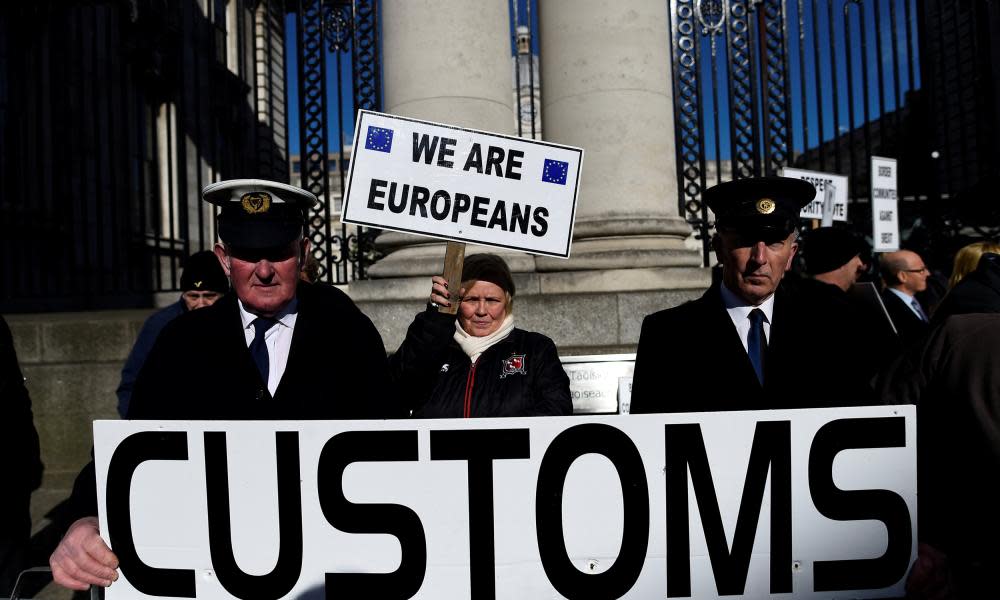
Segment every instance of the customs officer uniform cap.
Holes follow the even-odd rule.
[[[308,209],[315,205],[318,201],[315,195],[305,190],[287,184],[259,179],[237,179],[213,183],[203,188],[202,195],[204,200],[221,208],[218,217],[219,236],[223,242],[238,248],[255,249],[273,248],[283,246],[298,238],[302,233]]]
[[[716,230],[786,237],[795,229],[802,208],[814,199],[816,191],[813,185],[801,179],[772,176],[733,180],[719,184],[705,190],[703,200],[716,215]]]

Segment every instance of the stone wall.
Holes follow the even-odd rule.
[[[32,497],[32,514],[37,525],[47,511],[68,495],[77,472],[91,458],[91,422],[96,419],[117,418],[115,390],[118,384],[122,365],[144,320],[152,310],[131,310],[6,316],[12,332],[19,361],[32,400],[35,424],[39,434],[45,471],[42,487]]]

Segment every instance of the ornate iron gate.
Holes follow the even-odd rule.
[[[870,229],[868,198],[870,156],[875,155],[899,158],[904,238],[915,228],[940,236],[944,229],[954,234],[970,221],[954,218],[940,207],[997,172],[996,107],[978,107],[962,99],[967,95],[996,98],[997,84],[989,78],[950,77],[935,65],[948,63],[949,69],[988,72],[990,45],[985,2],[929,3],[918,0],[670,0],[676,147],[680,210],[701,236],[707,265],[712,222],[700,196],[705,188],[728,179],[775,174],[784,166],[838,173],[849,177],[850,220],[859,232]],[[954,129],[969,118],[993,134],[987,135],[963,127],[972,141],[949,153],[962,153],[953,167],[938,160],[949,142],[955,143]],[[933,240],[924,239],[923,247],[936,245]],[[960,164],[962,177],[954,176]]]
[[[336,153],[336,165],[330,165],[329,119],[336,114],[335,130],[342,143],[345,138],[341,130],[345,108],[377,110],[381,108],[381,96],[377,9],[377,0],[299,0],[296,7],[300,159],[299,166],[302,187],[316,194],[322,200],[310,216],[307,233],[312,244],[312,253],[318,264],[318,278],[325,282],[342,283],[364,277],[366,267],[374,260],[372,240],[377,231],[360,228],[354,229],[337,222],[337,201],[344,184],[346,169],[346,148]],[[346,91],[339,77],[343,61],[351,60],[352,83]],[[326,75],[329,61],[333,61],[338,75],[336,89],[328,89]],[[353,102],[346,102],[345,93]]]

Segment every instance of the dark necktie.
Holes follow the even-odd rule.
[[[763,325],[765,316],[761,309],[755,308],[749,314],[749,318],[751,325],[748,335],[747,342],[748,354],[752,365],[759,381],[762,386],[764,383],[764,358],[766,347],[766,339]]]
[[[928,319],[921,306],[919,302],[915,297],[911,301],[911,305],[917,314],[921,321],[928,322]]]
[[[255,329],[255,336],[249,347],[250,352],[261,376],[262,381],[267,385],[269,372],[269,357],[265,339],[266,332],[277,322],[275,320],[263,317],[258,317],[252,322]]]

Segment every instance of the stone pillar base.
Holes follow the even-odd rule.
[[[513,306],[517,327],[542,333],[554,339],[561,355],[623,353],[635,352],[642,321],[647,314],[671,307],[700,296],[710,283],[710,270],[699,266],[669,267],[514,273],[517,292]],[[424,309],[430,290],[430,282],[426,276],[359,281],[351,283],[347,291],[362,310],[372,319],[383,338],[387,350],[393,353],[403,340],[407,328],[416,314]]]
[[[390,253],[369,268],[368,273],[374,279],[422,276],[426,278],[442,273],[447,242],[431,238],[386,231],[377,238],[376,246]],[[466,244],[466,256],[478,253],[494,253],[504,258],[513,273],[535,271],[535,256],[521,252],[472,244]]]

